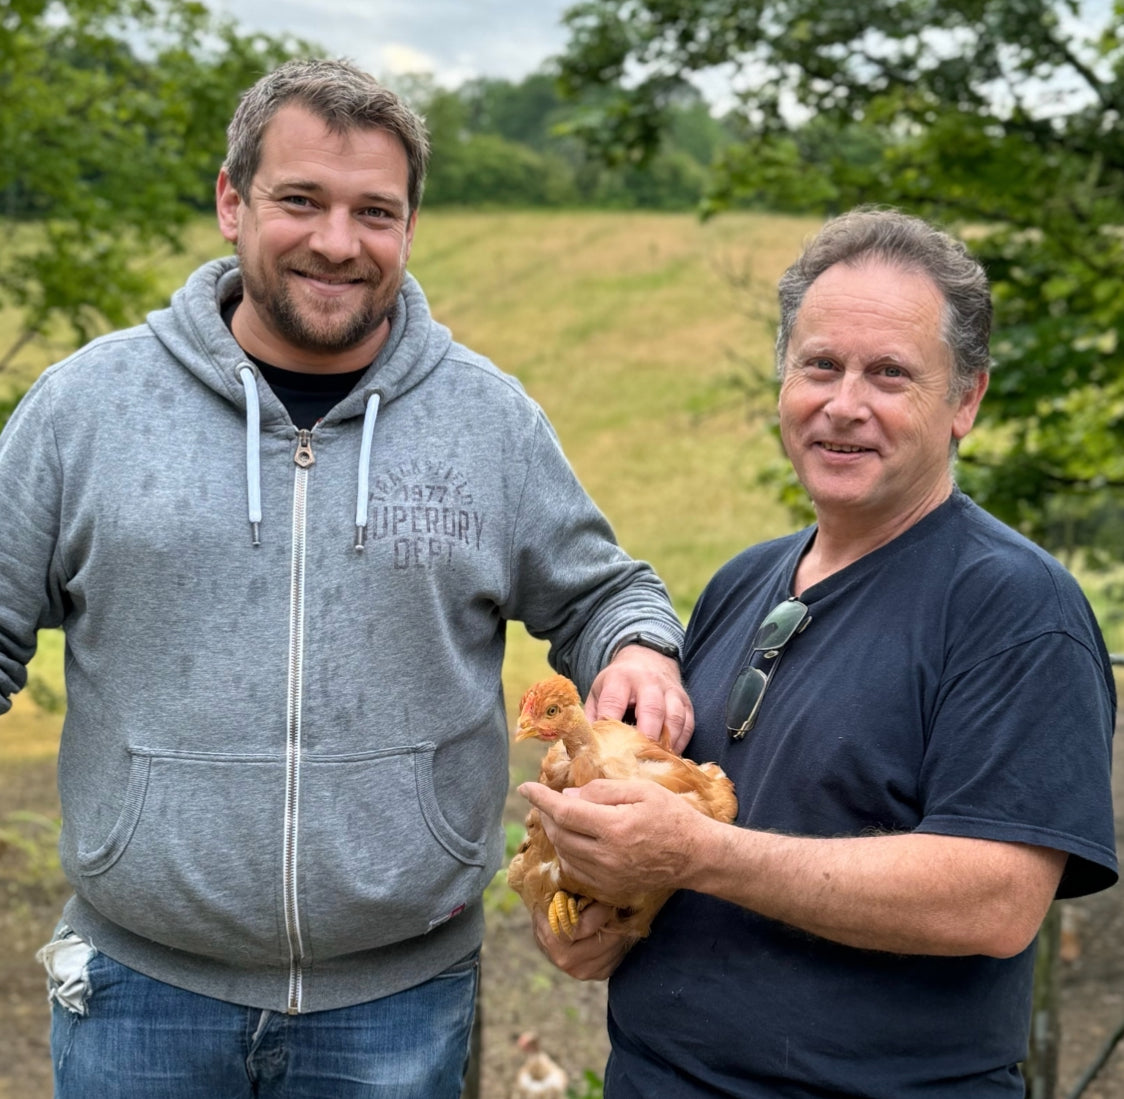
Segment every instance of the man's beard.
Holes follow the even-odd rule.
[[[326,267],[311,259],[267,274],[260,263],[256,266],[247,261],[240,244],[237,249],[245,295],[264,315],[277,335],[294,347],[307,351],[323,353],[340,353],[348,351],[362,343],[393,313],[402,279],[381,277],[378,272]],[[330,309],[317,310],[311,305],[300,306],[294,299],[286,272],[294,267],[304,275],[314,277],[321,275],[331,279],[350,278],[363,280],[364,292],[361,302],[349,312]]]

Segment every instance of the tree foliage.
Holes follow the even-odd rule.
[[[996,303],[995,371],[976,434],[966,446],[959,479],[986,507],[1058,552],[1089,546],[1116,562],[1124,558],[1120,515],[1124,475],[1124,107],[1124,3],[1101,0],[875,0],[860,4],[818,0],[587,0],[568,11],[569,42],[561,77],[575,94],[592,86],[612,91],[582,122],[585,138],[610,159],[649,152],[669,125],[669,108],[685,81],[718,72],[736,95],[727,123],[739,136],[711,172],[707,213],[747,196],[775,208],[833,213],[859,203],[892,204],[961,231],[988,268]]]
[[[454,90],[439,87],[430,76],[415,74],[395,80],[399,90],[426,118],[431,137],[432,155],[425,196],[426,205],[499,206],[592,206],[610,208],[693,209],[705,191],[706,168],[729,136],[720,122],[712,118],[700,94],[689,88],[669,110],[670,125],[666,137],[649,157],[609,164],[591,154],[571,130],[579,125],[589,104],[565,99],[555,73],[546,68],[518,82],[489,78],[470,80]],[[593,88],[586,98],[596,100],[606,94]]]
[[[9,0],[0,13],[0,212],[9,226],[0,240],[0,304],[18,311],[22,324],[13,346],[0,349],[0,370],[21,346],[57,325],[69,336],[83,342],[100,326],[126,324],[152,303],[153,287],[144,261],[160,246],[176,249],[189,216],[210,203],[214,179],[225,149],[225,127],[242,89],[301,45],[293,41],[239,33],[230,21],[218,21],[195,0]]]

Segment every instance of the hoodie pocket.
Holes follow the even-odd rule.
[[[119,815],[107,836],[77,850],[78,890],[103,916],[134,933],[177,949],[242,965],[287,965],[290,948],[285,928],[283,885],[286,768],[283,759],[262,756],[202,755],[134,748]],[[422,935],[476,902],[502,858],[502,837],[467,838],[454,829],[438,805],[433,782],[434,744],[328,757],[303,756],[299,766],[295,856],[296,910],[306,962],[371,949]]]
[[[412,747],[328,757],[306,757],[301,766],[301,816],[298,885],[306,952],[313,959],[367,950],[422,935],[477,901],[490,878],[489,862],[498,862],[503,855],[482,837],[468,838],[454,829],[438,804],[433,781],[434,744],[424,743]],[[469,789],[462,796],[475,797]]]
[[[278,966],[288,957],[281,900],[281,840],[284,815],[284,761],[269,756],[197,755],[134,748],[120,813],[112,829],[96,848],[79,846],[77,853],[78,891],[105,917],[134,933],[179,950],[241,963]]]

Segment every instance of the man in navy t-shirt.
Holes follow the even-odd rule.
[[[613,892],[670,887],[679,889],[639,944],[597,933],[607,913],[601,904],[585,909],[574,941],[558,940],[540,920],[535,933],[548,956],[575,977],[610,978],[607,1099],[702,1097],[900,1099],[1023,1096],[1036,934],[1051,901],[1107,888],[1117,877],[1109,772],[1116,699],[1111,667],[1096,621],[1076,582],[1052,557],[981,510],[954,487],[952,461],[988,386],[991,301],[985,273],[962,245],[922,221],[891,211],[858,210],[829,222],[780,281],[779,422],[786,452],[817,510],[813,528],[744,551],[720,570],[703,593],[688,628],[683,671],[697,713],[691,758],[718,761],[736,783],[740,810],[733,826],[703,818],[653,783],[597,782],[563,796],[535,783],[524,786],[572,875]]]

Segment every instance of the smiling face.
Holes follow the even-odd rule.
[[[985,374],[963,398],[949,400],[952,355],[942,336],[943,298],[928,276],[871,258],[854,267],[836,263],[811,283],[797,314],[787,351],[779,401],[781,438],[788,456],[815,505],[820,526],[856,524],[894,536],[941,503],[951,493],[950,446],[969,432],[988,381]]]
[[[234,316],[234,334],[246,351],[274,365],[311,372],[343,372],[368,364],[384,341],[410,252],[416,217],[408,208],[408,164],[402,142],[385,130],[365,129],[336,134],[306,108],[292,104],[281,108],[266,127],[260,163],[246,197],[236,193],[225,173],[220,173],[216,194],[220,227],[226,239],[236,244],[243,279],[244,299]]]

